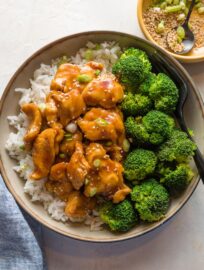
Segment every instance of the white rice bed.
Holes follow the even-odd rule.
[[[17,161],[17,165],[12,168],[18,173],[21,178],[25,180],[24,191],[25,193],[29,194],[30,198],[32,202],[41,202],[48,213],[53,219],[63,222],[67,222],[68,218],[64,211],[66,203],[58,198],[56,198],[45,189],[44,184],[46,179],[36,181],[29,178],[34,168],[31,154],[24,151],[21,146],[24,145],[23,138],[26,132],[28,125],[27,116],[21,112],[16,116],[9,116],[8,119],[9,125],[15,128],[16,132],[17,133],[11,132],[6,143],[6,148],[10,156]],[[21,93],[22,95],[19,101],[19,108],[24,104],[32,102],[43,108],[45,104],[46,95],[50,92],[50,84],[56,72],[59,59],[55,59],[50,65],[41,64],[40,68],[35,71],[31,80],[30,78],[30,88],[26,89],[24,88],[16,88],[15,91]],[[70,63],[81,65],[89,61],[85,59],[88,50],[91,50],[93,59],[91,60],[104,64],[106,71],[111,71],[111,67],[117,60],[121,53],[121,49],[115,42],[106,42],[99,44],[93,44],[92,42],[88,42],[85,48],[81,48],[76,55],[71,57]],[[102,228],[100,227],[103,223],[98,216],[97,212],[94,211],[92,215],[87,217],[84,223],[90,226],[90,230],[98,230]]]

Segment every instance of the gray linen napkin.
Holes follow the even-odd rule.
[[[0,176],[0,270],[46,270],[43,253],[41,249],[42,234],[41,233],[41,225],[30,217],[27,213],[18,207],[15,201],[7,189]]]

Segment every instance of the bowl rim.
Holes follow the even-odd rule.
[[[182,62],[187,63],[192,63],[204,61],[204,53],[200,55],[196,56],[191,56],[179,55],[171,52],[159,46],[149,33],[145,26],[143,18],[143,4],[145,0],[138,0],[137,7],[137,18],[141,29],[143,33],[147,39],[155,44],[164,50],[169,54]]]
[[[59,39],[53,41],[42,47],[35,52],[23,62],[13,75],[7,84],[4,90],[0,100],[0,117],[2,112],[4,102],[10,90],[10,87],[21,72],[33,59],[48,49],[64,41],[82,36],[111,34],[115,35],[139,40],[146,43],[151,46],[158,51],[160,51],[166,55],[172,63],[178,67],[182,72],[192,87],[192,89],[194,92],[204,119],[204,107],[201,96],[191,77],[181,64],[170,55],[164,50],[162,48],[151,42],[134,35],[116,31],[96,30],[98,31],[89,31],[81,32],[63,37]],[[200,178],[199,175],[195,180],[195,184],[191,191],[185,198],[180,206],[172,215],[167,218],[156,223],[151,229],[141,232],[136,235],[132,234],[126,235],[116,235],[112,238],[110,240],[106,238],[104,239],[96,239],[89,237],[79,236],[71,233],[67,234],[66,232],[44,220],[41,220],[40,216],[38,216],[30,209],[26,205],[10,183],[9,179],[7,176],[1,156],[0,157],[0,171],[3,179],[7,187],[11,193],[17,203],[30,215],[41,224],[55,232],[67,237],[77,240],[99,243],[104,243],[117,242],[127,240],[141,236],[146,234],[158,228],[162,225],[169,221],[186,203],[189,199],[195,190],[199,182]]]

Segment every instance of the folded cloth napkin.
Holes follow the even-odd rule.
[[[0,178],[0,270],[45,270],[46,268],[41,244],[42,240],[41,225],[30,217],[26,212],[20,209],[11,195],[3,182],[2,178]]]

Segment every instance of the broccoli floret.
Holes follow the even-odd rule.
[[[135,207],[138,212],[141,219],[142,220],[150,222],[157,221],[164,217],[168,209],[169,203],[169,195],[166,189],[154,179],[149,179],[134,187],[131,193],[131,198],[135,203]]]
[[[136,149],[129,153],[126,158],[124,162],[124,174],[127,180],[134,181],[139,181],[145,179],[146,177],[154,172],[157,161],[156,155],[155,155],[153,151],[142,149]]]
[[[131,137],[135,143],[140,145],[147,144],[149,141],[149,135],[147,131],[143,125],[139,123],[137,123],[135,119],[132,117],[128,117],[125,122],[125,127],[127,135]]]
[[[153,105],[151,100],[146,96],[144,96],[139,94],[133,95],[133,94],[129,92],[125,97],[123,100],[123,102],[121,104],[121,108],[124,114],[127,116],[145,115],[147,112],[151,110],[152,106]]]
[[[142,83],[143,84],[140,84],[138,91],[143,95],[147,95],[148,97],[149,93],[149,90],[151,85],[155,82],[156,78],[156,74],[152,73],[149,73],[145,79]]]
[[[134,209],[134,208],[129,200],[126,199],[120,203],[116,204],[114,204],[111,202],[107,202],[102,205],[99,210],[99,214],[101,219],[109,226],[112,231],[119,231],[124,232],[130,230],[138,221],[138,217]]]
[[[143,51],[139,49],[133,48],[134,47],[130,48],[129,48],[126,50],[124,52],[121,56],[121,59],[131,56],[134,56],[140,59],[143,63],[148,71],[147,74],[149,73],[152,68],[151,62],[150,62],[148,57],[146,53]]]
[[[162,112],[154,110],[153,110],[148,113],[142,119],[142,123],[150,135],[149,140],[150,143],[153,144],[157,145],[162,143],[165,139],[169,137],[175,125],[174,119],[168,115]]]
[[[134,91],[137,86],[142,83],[142,82],[150,71],[151,69],[151,64],[148,59],[147,55],[142,51],[137,49],[131,48],[130,48],[123,53],[118,61],[114,64],[112,68],[112,72],[117,76],[120,82],[124,84],[127,88],[129,90]]]
[[[137,144],[141,145],[145,144],[154,145],[158,145],[164,142],[170,135],[175,125],[174,119],[168,115],[165,114],[165,113],[154,110],[153,110],[148,113],[142,118],[141,118],[139,123],[132,117],[128,117],[125,122],[125,126],[126,132],[134,141]]]
[[[190,159],[189,158],[193,156],[196,149],[196,147],[195,143],[190,140],[185,132],[183,132],[177,129],[175,129],[170,136],[170,137],[165,143],[160,146],[158,153],[158,159],[163,162],[169,162],[176,161],[179,163],[186,162]]]
[[[189,166],[189,165],[182,163],[184,164],[178,164],[175,168],[169,167],[165,167],[162,163],[160,166],[159,172],[162,177],[160,179],[160,183],[164,185],[170,192],[171,194],[176,195],[180,193],[184,190],[185,190],[188,185],[192,179],[194,175],[193,172]]]
[[[179,96],[179,93],[177,88],[174,82],[166,75],[160,72],[157,76],[156,80],[151,85],[149,91],[149,97],[154,101],[154,105],[156,109],[161,111],[170,113],[171,112],[175,111]]]

